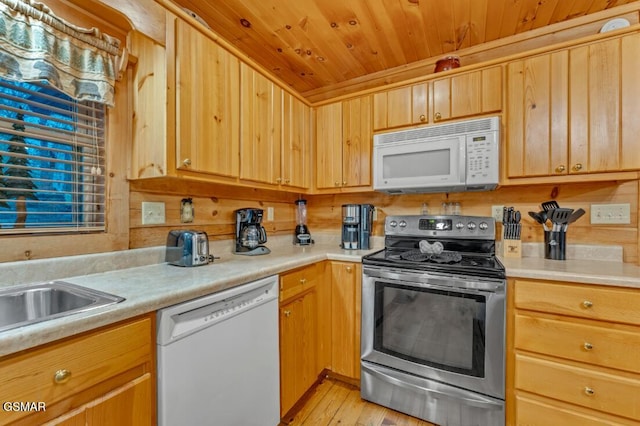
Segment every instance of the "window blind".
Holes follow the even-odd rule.
[[[45,83],[16,82],[0,78],[0,235],[18,233],[96,232],[105,230],[105,106],[94,102],[84,101],[78,102]]]

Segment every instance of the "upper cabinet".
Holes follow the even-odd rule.
[[[284,186],[305,189],[310,187],[310,157],[311,135],[311,108],[301,101],[288,93],[283,93],[283,114],[282,143],[280,184]]]
[[[316,109],[316,189],[336,189],[340,191],[355,188],[371,188],[372,115],[372,98],[369,94],[361,97],[322,106]]]
[[[425,82],[413,85],[401,87],[376,93],[373,96],[373,130],[375,131],[404,126],[424,124],[428,122],[428,84]]]
[[[239,170],[239,107],[240,67],[238,59],[206,36],[179,18],[176,22],[175,38],[176,100],[176,168],[186,170],[232,177],[237,177]]]
[[[508,87],[507,92],[507,178],[536,177],[554,177],[562,179],[572,175],[630,171],[640,168],[640,152],[637,140],[640,125],[637,119],[640,109],[637,99],[640,94],[640,83],[634,74],[640,65],[640,35],[633,34],[510,62],[507,68]]]
[[[241,179],[273,184],[277,184],[281,176],[282,107],[283,103],[283,92],[281,88],[245,64],[241,64],[241,127],[240,138],[241,142],[240,159],[241,163],[240,172]]]
[[[457,74],[442,78],[433,80],[432,85],[432,121],[435,122],[500,111],[502,110],[502,68],[498,66]]]

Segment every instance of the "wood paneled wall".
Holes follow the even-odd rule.
[[[586,209],[587,213],[568,229],[568,243],[614,245],[623,246],[625,262],[638,263],[638,193],[639,181],[503,187],[491,192],[439,194],[389,195],[376,192],[330,195],[299,196],[295,194],[193,183],[187,184],[177,180],[172,183],[163,183],[152,188],[147,182],[142,189],[133,181],[130,202],[131,234],[131,248],[164,245],[168,230],[176,228],[192,228],[205,230],[212,239],[233,239],[235,221],[234,210],[245,207],[260,207],[266,211],[268,207],[274,207],[274,220],[263,222],[269,235],[292,234],[295,227],[295,200],[302,197],[308,200],[309,225],[311,232],[340,232],[342,204],[355,203],[371,203],[377,207],[377,219],[374,225],[374,235],[384,236],[384,218],[389,215],[406,214],[420,214],[423,202],[427,203],[431,214],[440,214],[442,202],[456,201],[461,203],[462,214],[490,216],[492,205],[513,206],[522,212],[523,224],[522,238],[524,242],[541,242],[543,238],[543,228],[527,215],[527,211],[539,211],[541,202],[554,199],[563,207]],[[631,207],[631,225],[590,225],[590,205],[601,203],[629,203]],[[141,205],[142,201],[162,201],[166,203],[167,222],[163,225],[141,225]],[[195,221],[190,224],[181,224],[179,219],[180,200],[187,197],[192,198],[195,208]]]

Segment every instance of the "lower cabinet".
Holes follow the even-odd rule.
[[[328,370],[347,379],[360,380],[360,319],[361,267],[360,263],[324,261],[309,266],[293,270],[280,275],[280,337],[281,417],[285,416],[316,381],[324,369]]]
[[[508,424],[546,425],[551,424],[574,425],[616,424],[640,424],[640,337],[640,294],[637,290],[605,286],[515,279],[511,282],[513,305],[512,316],[513,342],[509,352],[513,371],[511,396],[511,412],[515,418]]]
[[[44,410],[22,411],[0,411],[0,424],[23,425],[43,424],[60,425],[155,425],[156,412],[155,395],[155,335],[154,316],[148,315],[16,354],[0,359],[0,399],[4,402],[35,402],[43,404]]]

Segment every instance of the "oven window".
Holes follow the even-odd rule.
[[[409,361],[448,371],[476,377],[484,377],[485,332],[486,300],[485,296],[458,292],[409,287],[385,282],[376,282],[374,348],[378,351]]]

